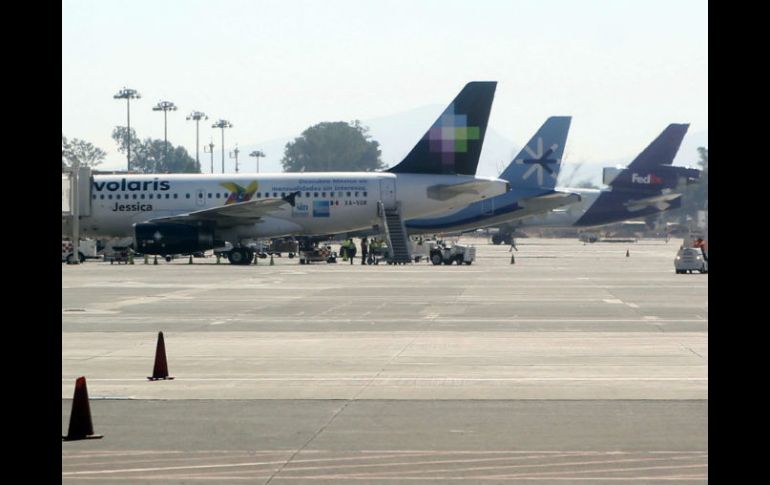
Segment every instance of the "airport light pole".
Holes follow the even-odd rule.
[[[204,153],[210,153],[211,155],[211,172],[213,175],[214,171],[214,164],[213,166],[214,160],[214,154],[213,149],[215,145],[214,146],[213,140],[211,140],[209,145],[204,145]],[[205,148],[208,147],[208,150]]]
[[[126,144],[127,148],[127,171],[130,172],[131,170],[130,159],[131,150],[130,139],[130,99],[137,99],[141,98],[140,94],[136,90],[123,87],[123,89],[113,96],[115,100],[116,99],[126,99],[127,103],[127,140]]]
[[[220,119],[216,123],[212,125],[212,128],[222,128],[222,173],[226,172],[225,171],[225,158],[224,137],[224,128],[230,128],[233,126],[230,122],[226,120]]]
[[[167,101],[160,101],[154,108],[153,106],[153,111],[164,111],[164,163],[167,163],[167,150],[168,146],[167,137],[167,112],[177,110],[177,108],[173,102]]]
[[[262,151],[258,150],[254,150],[248,155],[256,158],[256,170],[258,174],[259,172],[259,158],[261,157],[265,157],[265,155]]]
[[[230,152],[230,158],[234,158],[235,160],[235,172],[237,173],[239,172],[238,159],[238,155],[240,151],[237,146],[236,142],[236,147],[233,152]]]
[[[190,115],[187,116],[187,120],[196,120],[196,163],[199,171],[200,171],[199,152],[199,121],[202,119],[207,120],[208,118],[205,113],[197,111],[193,111]]]

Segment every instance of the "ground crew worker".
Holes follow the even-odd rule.
[[[704,261],[708,262],[708,258],[706,250],[706,245],[703,239],[701,238],[697,238],[693,244],[693,247],[702,249],[701,250],[702,256],[704,260]]]
[[[353,264],[353,262],[356,252],[356,247],[354,242],[351,237],[348,240],[348,255],[350,260],[350,264]]]
[[[374,264],[377,264],[377,258],[378,254],[380,254],[381,243],[377,238],[373,238],[369,248],[373,261]]]
[[[510,264],[515,264],[515,258],[513,252],[513,250],[519,251],[518,250],[515,244],[515,240],[512,236],[511,241],[511,247],[509,248],[509,252],[511,252],[511,257]]]
[[[366,265],[367,256],[369,251],[368,248],[368,242],[366,237],[363,237],[361,241],[362,261],[362,265]]]

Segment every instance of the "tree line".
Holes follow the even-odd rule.
[[[308,128],[298,137],[286,144],[283,157],[281,161],[284,172],[372,171],[386,168],[380,158],[381,152],[378,142],[371,139],[366,126],[356,120],[350,123],[342,122],[322,122]],[[112,138],[117,143],[119,152],[125,154],[128,150],[128,144],[130,139],[132,170],[142,173],[200,173],[200,167],[182,146],[174,146],[159,139],[146,138],[140,141],[134,129],[130,129],[130,138],[126,127],[118,126],[112,131]],[[104,151],[88,142],[77,139],[69,140],[62,134],[62,169],[70,167],[76,162],[83,166],[95,167],[103,162],[106,155]]]
[[[200,167],[182,146],[174,147],[171,143],[167,143],[162,140],[147,138],[140,141],[136,135],[135,130],[131,129],[131,169],[140,173],[200,173]],[[86,141],[75,138],[70,140],[62,133],[62,171],[76,164],[93,168],[103,163],[106,153],[101,149]],[[116,142],[120,153],[126,153],[128,146],[126,128],[118,126],[113,130],[112,137]]]

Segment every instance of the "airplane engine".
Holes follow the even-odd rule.
[[[184,254],[208,250],[225,245],[225,241],[217,240],[214,234],[213,228],[204,225],[198,226],[176,223],[137,223],[135,227],[135,239],[138,252],[146,254],[157,254],[161,255],[174,254]]]

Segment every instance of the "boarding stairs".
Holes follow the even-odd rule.
[[[380,201],[379,205],[380,213],[383,218],[387,243],[390,251],[390,262],[397,264],[412,262],[407,234],[403,220],[401,216],[400,203],[397,203],[394,208],[386,208]]]

